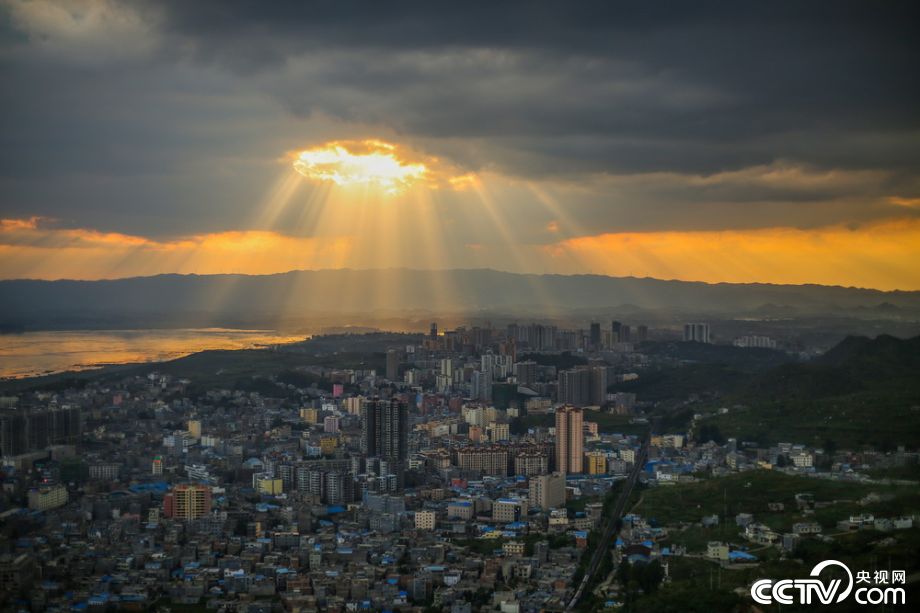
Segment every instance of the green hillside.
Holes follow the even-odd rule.
[[[820,358],[805,364],[786,364],[751,377],[737,392],[724,397],[725,403],[742,406],[711,420],[724,435],[764,442],[790,441],[822,445],[831,440],[839,448],[857,448],[867,445],[884,450],[904,445],[912,449],[920,447],[920,337],[904,340],[888,336],[880,336],[874,339],[850,336]]]

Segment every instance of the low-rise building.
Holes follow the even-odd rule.
[[[726,543],[719,541],[711,541],[707,543],[706,557],[708,558],[721,561],[727,561],[729,558],[729,547]]]

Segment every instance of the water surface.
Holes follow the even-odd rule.
[[[303,340],[304,336],[294,336],[271,330],[245,330],[214,328],[195,329],[74,331],[47,331],[0,335],[0,377],[17,378],[68,371],[94,369],[110,364],[154,362],[173,359],[196,352],[211,349],[244,349]]]

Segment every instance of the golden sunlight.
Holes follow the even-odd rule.
[[[396,145],[377,140],[364,141],[335,141],[296,153],[293,167],[300,174],[317,182],[331,182],[339,186],[360,185],[382,189],[386,194],[396,194],[427,178],[429,170],[424,163],[406,160]]]

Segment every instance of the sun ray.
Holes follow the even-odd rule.
[[[512,235],[507,222],[501,213],[486,183],[481,178],[477,177],[471,183],[472,192],[477,195],[479,202],[495,228],[499,233],[503,246],[507,249],[515,271],[526,273],[531,271],[531,265],[522,249],[518,247],[521,242]],[[545,311],[551,311],[553,303],[539,279],[531,274],[527,274],[526,279],[540,300]],[[557,314],[553,312],[553,317]]]

